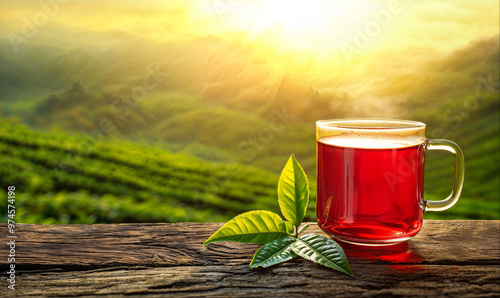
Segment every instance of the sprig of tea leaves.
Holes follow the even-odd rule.
[[[282,219],[278,214],[268,211],[262,210],[246,212],[235,217],[224,225],[204,242],[203,246],[210,243],[225,241],[233,241],[237,242],[263,244],[256,252],[250,264],[251,269],[259,267],[267,268],[299,256],[325,266],[339,271],[350,276],[354,276],[349,265],[343,249],[333,240],[320,235],[313,234],[299,235],[309,227],[309,225],[300,226],[306,213],[309,199],[309,184],[304,171],[293,155],[291,155],[281,174],[278,185],[278,200],[281,211],[286,220]]]

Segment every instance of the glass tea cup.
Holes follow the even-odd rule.
[[[320,227],[326,232],[340,241],[363,245],[389,245],[409,240],[418,233],[422,226],[424,211],[441,211],[450,208],[457,202],[462,189],[464,178],[464,158],[461,149],[453,142],[446,140],[433,140],[425,138],[425,123],[405,120],[379,119],[339,119],[316,121],[317,159],[317,220]],[[453,189],[448,198],[440,201],[425,201],[423,195],[425,153],[429,150],[443,150],[451,152],[455,157],[455,181]]]

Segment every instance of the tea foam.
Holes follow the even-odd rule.
[[[359,136],[355,134],[346,134],[322,137],[317,141],[325,144],[340,147],[374,149],[394,149],[416,146],[425,142],[425,138],[420,136],[412,135],[395,137],[394,135],[389,136],[383,135],[379,135],[375,134]]]

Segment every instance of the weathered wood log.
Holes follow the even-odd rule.
[[[302,259],[297,259],[266,269],[249,270],[248,265],[258,245],[226,242],[202,246],[203,241],[220,227],[222,223],[132,224],[88,225],[16,225],[16,291],[8,291],[5,275],[0,284],[7,295],[34,295],[59,296],[90,295],[138,295],[145,294],[162,296],[169,294],[179,296],[343,296],[347,297],[400,295],[434,296],[438,295],[457,296],[464,295],[497,297],[500,293],[500,221],[441,221],[425,220],[423,230],[412,240],[406,243],[387,247],[366,247],[343,245],[356,278],[352,278]],[[7,269],[8,246],[2,245],[0,264]],[[324,234],[314,223],[305,233]],[[2,235],[7,235],[7,226],[2,224],[0,230]]]

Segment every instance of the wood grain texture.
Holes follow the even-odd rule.
[[[421,232],[408,243],[386,247],[363,247],[343,245],[356,278],[352,278],[299,258],[267,269],[249,270],[248,265],[258,245],[227,242],[212,244],[202,247],[202,243],[223,224],[217,223],[75,225],[17,225],[16,254],[16,291],[7,291],[5,274],[0,283],[4,294],[26,296],[123,295],[228,296],[340,296],[349,297],[372,296],[459,296],[463,295],[493,297],[500,296],[500,221],[440,221],[426,220]],[[7,268],[8,247],[2,244],[0,262],[2,268]],[[305,233],[324,234],[315,223]],[[7,227],[4,223],[0,227],[1,235],[7,235]]]

